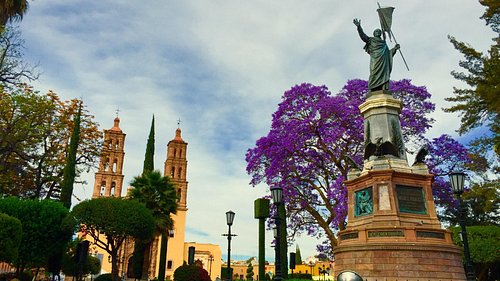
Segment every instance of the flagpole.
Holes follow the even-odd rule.
[[[405,59],[402,53],[401,49],[398,49],[399,52],[401,56],[408,71],[409,71],[409,68]],[[381,18],[384,23],[385,26],[387,26],[387,23],[384,17],[384,16],[379,13],[379,17]],[[392,29],[389,29],[389,31],[391,35],[394,39],[395,43],[398,44],[396,39],[392,31]],[[381,7],[379,3],[377,2],[379,9],[381,9]]]

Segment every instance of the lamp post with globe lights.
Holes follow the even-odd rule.
[[[233,223],[235,214],[234,212],[230,210],[231,211],[226,212],[226,220],[228,227],[228,232],[227,234],[223,234],[223,236],[227,236],[228,242],[228,254],[227,263],[228,275],[228,279],[226,280],[232,281],[231,267],[230,264],[231,240],[233,236],[238,236],[234,234],[231,234],[231,227]]]

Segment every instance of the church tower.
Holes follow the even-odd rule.
[[[171,178],[171,182],[175,185],[179,199],[178,203],[177,214],[171,215],[174,222],[174,231],[169,234],[167,259],[166,280],[173,279],[173,274],[175,269],[183,264],[184,256],[184,244],[187,204],[187,192],[188,182],[186,177],[187,173],[187,145],[188,143],[183,140],[181,134],[181,129],[177,127],[174,139],[170,140],[167,146],[167,157],[164,166],[164,176],[168,176]]]
[[[168,143],[167,148],[167,158],[164,165],[164,176],[170,176],[172,183],[174,183],[177,189],[177,193],[179,196],[179,204],[178,211],[187,211],[187,185],[188,183],[186,179],[187,161],[186,155],[187,153],[187,143],[182,139],[181,134],[181,129],[177,127],[175,138]]]
[[[122,172],[125,152],[124,151],[124,143],[126,134],[124,134],[119,126],[120,120],[117,116],[114,120],[114,126],[108,130],[104,130],[104,141],[100,157],[100,161],[98,171],[95,175],[94,189],[92,198],[114,196],[121,197],[123,181],[124,176]]]

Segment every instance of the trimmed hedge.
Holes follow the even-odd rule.
[[[293,279],[300,280],[312,280],[312,275],[308,273],[294,273],[289,275],[290,279],[288,280],[295,280]]]
[[[107,274],[102,274],[95,278],[94,281],[112,281],[112,274],[110,273],[105,273]]]
[[[0,261],[8,262],[8,263],[12,262],[17,258],[19,246],[21,242],[22,236],[22,225],[19,219],[12,216],[6,214],[0,213]]]

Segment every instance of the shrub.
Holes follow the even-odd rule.
[[[2,272],[4,273],[0,273],[0,281],[9,281],[15,279],[16,275],[15,272]]]
[[[181,267],[177,268],[174,273],[174,281],[211,281],[207,271],[204,269],[200,267],[193,265],[187,265],[185,262]]]
[[[94,281],[112,281],[112,274],[110,273],[105,273],[107,274],[102,274],[95,278]]]
[[[6,214],[0,213],[0,261],[9,262],[13,261],[17,258],[18,254],[18,249],[21,241],[22,235],[22,227],[21,223],[17,218],[10,216]]]
[[[305,280],[312,280],[312,275],[308,273],[295,273],[288,276],[292,279]]]
[[[20,273],[19,274],[17,277],[20,281],[31,281],[33,278],[33,273],[30,271],[24,271]]]

